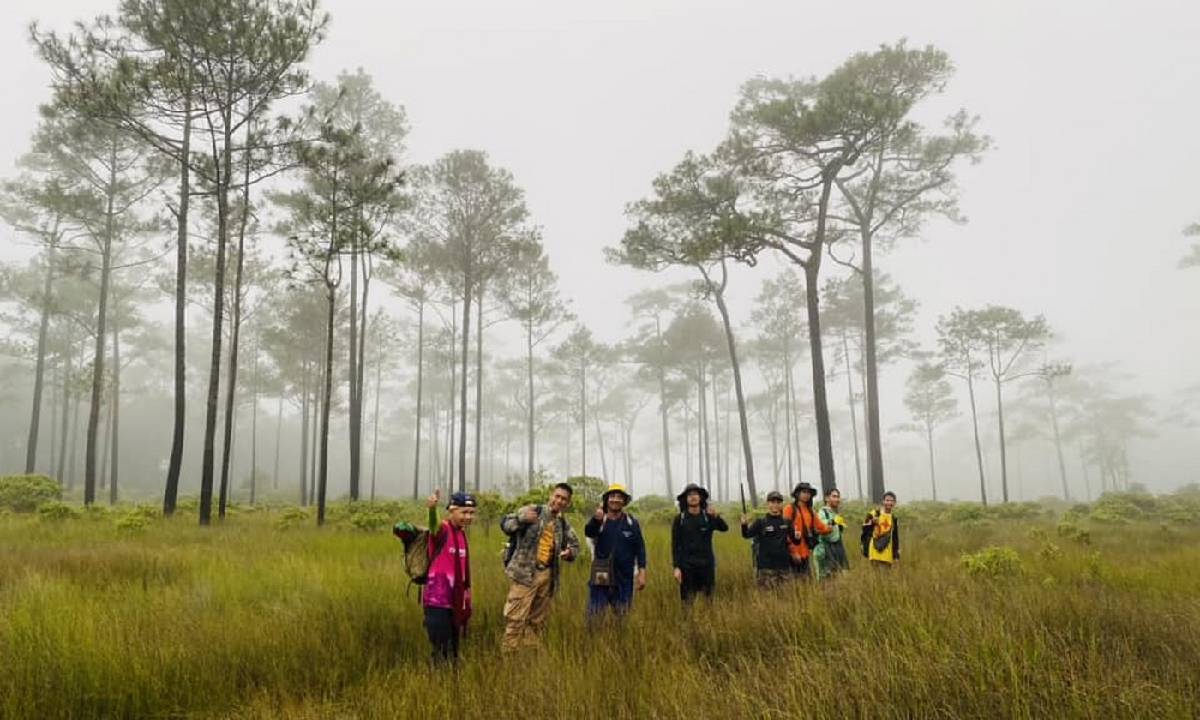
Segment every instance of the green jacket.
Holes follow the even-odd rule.
[[[537,553],[539,540],[547,524],[553,521],[558,523],[555,534],[555,546],[551,555],[550,569],[552,574],[551,594],[557,589],[560,568],[559,557],[562,550],[572,549],[572,560],[580,554],[580,541],[562,513],[555,517],[543,505],[529,505],[518,509],[501,519],[501,528],[506,535],[517,537],[517,545],[505,569],[505,574],[514,582],[528,586],[532,584],[537,568]],[[525,523],[519,519],[528,508],[538,511],[538,520],[533,523]]]
[[[837,513],[827,506],[823,506],[818,510],[821,520],[833,530],[828,535],[820,535],[819,539],[822,544],[836,544],[842,541],[843,530],[841,526],[836,524],[834,520],[838,513]]]

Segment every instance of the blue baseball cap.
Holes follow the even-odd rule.
[[[473,508],[477,506],[476,500],[473,495],[468,493],[456,492],[450,496],[448,507],[469,507]]]

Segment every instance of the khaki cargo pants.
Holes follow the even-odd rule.
[[[547,622],[551,600],[551,582],[552,574],[550,569],[535,571],[532,584],[527,586],[512,582],[504,607],[505,631],[502,646],[504,650],[509,651],[524,647],[538,647]]]

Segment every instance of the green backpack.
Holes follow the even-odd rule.
[[[438,555],[444,545],[446,538],[445,533],[439,541],[434,540],[434,534],[429,530],[401,520],[393,526],[393,533],[404,545],[404,568],[412,584],[422,586],[426,584],[433,559]]]

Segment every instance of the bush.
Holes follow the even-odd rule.
[[[1059,536],[1075,541],[1081,544],[1090,544],[1090,531],[1079,527],[1076,523],[1065,520],[1059,523],[1056,529]]]
[[[1092,507],[1090,513],[1091,518],[1102,522],[1121,523],[1140,519],[1145,515],[1147,506],[1153,511],[1153,496],[1142,496],[1129,493],[1105,493]]]
[[[664,509],[673,509],[677,507],[676,500],[660,495],[648,495],[638,499],[630,505],[629,509],[633,514],[648,515]]]
[[[350,524],[357,529],[371,532],[378,531],[391,525],[391,516],[381,509],[367,506],[362,509],[357,509],[350,514]]]
[[[1021,559],[1014,549],[1007,547],[997,547],[993,546],[972,554],[962,554],[961,563],[968,575],[979,577],[996,578],[1014,576],[1018,575],[1022,572]]]
[[[147,515],[134,509],[124,514],[116,520],[115,527],[122,532],[140,532],[148,528],[151,523],[151,518]]]
[[[62,500],[62,489],[56,481],[44,475],[13,475],[0,477],[0,506],[19,513],[32,513],[45,502]]]
[[[310,514],[306,508],[297,506],[286,507],[280,514],[274,525],[279,529],[287,529],[306,522],[310,520]]]
[[[61,521],[80,518],[83,514],[77,507],[57,500],[54,500],[44,503],[39,506],[37,511],[39,519],[45,521]]]

